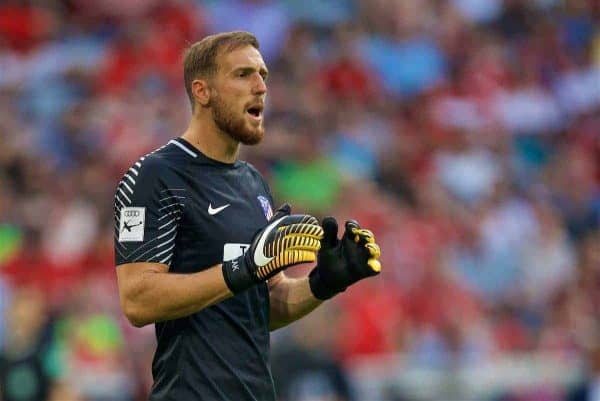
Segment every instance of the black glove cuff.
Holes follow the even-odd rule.
[[[317,299],[322,300],[326,300],[331,298],[340,292],[344,292],[345,288],[340,291],[333,290],[325,284],[321,277],[319,273],[319,267],[317,266],[310,272],[309,277],[309,285],[312,293]]]
[[[251,287],[257,283],[257,281],[251,273],[243,256],[229,261],[223,262],[222,267],[222,271],[225,282],[232,293],[236,294],[245,290]]]

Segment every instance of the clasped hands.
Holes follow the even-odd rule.
[[[264,281],[291,266],[302,263],[318,261],[316,266],[309,275],[310,288],[315,297],[322,300],[328,299],[343,291],[349,286],[365,278],[379,274],[381,270],[380,258],[380,250],[371,231],[361,228],[357,221],[352,220],[345,222],[345,230],[340,240],[338,236],[338,222],[332,217],[325,217],[320,226],[317,219],[309,215],[291,215],[291,207],[287,204],[283,204],[265,226],[254,235],[250,246],[245,254],[234,260],[223,263],[223,272],[226,283],[233,293],[238,293],[259,282]]]

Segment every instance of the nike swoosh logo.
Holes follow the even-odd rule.
[[[266,240],[268,237],[270,232],[276,227],[278,223],[287,216],[284,216],[272,223],[267,228],[263,233],[255,250],[254,255],[254,261],[257,266],[264,266],[268,264],[275,257],[267,257],[264,253],[264,247]]]
[[[216,208],[212,208],[211,202],[210,204],[209,202],[208,211],[209,215],[214,215],[220,212],[226,208],[230,206],[230,204],[227,204],[223,206]]]

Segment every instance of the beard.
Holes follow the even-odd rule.
[[[262,124],[257,126],[251,126],[247,121],[244,114],[235,113],[230,105],[223,101],[219,95],[215,94],[210,103],[213,119],[218,128],[235,140],[245,145],[255,145],[261,142],[264,135],[264,128]]]

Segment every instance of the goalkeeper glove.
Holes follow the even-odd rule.
[[[357,222],[353,220],[347,221],[345,225],[345,233],[340,241],[337,237],[338,225],[334,217],[326,217],[322,223],[324,235],[317,257],[317,265],[311,272],[309,276],[310,287],[313,294],[317,299],[326,300],[343,291],[349,286],[365,278],[379,274],[381,270],[381,265],[379,261],[380,249],[376,243],[372,232],[361,228]]]
[[[283,204],[265,226],[255,234],[248,250],[241,256],[236,259],[224,262],[222,266],[222,270],[226,284],[234,295],[258,283],[266,280],[288,267],[296,264],[315,261],[316,253],[320,247],[320,241],[323,237],[323,229],[319,226],[317,218],[307,215],[290,215],[291,211],[289,204]]]

